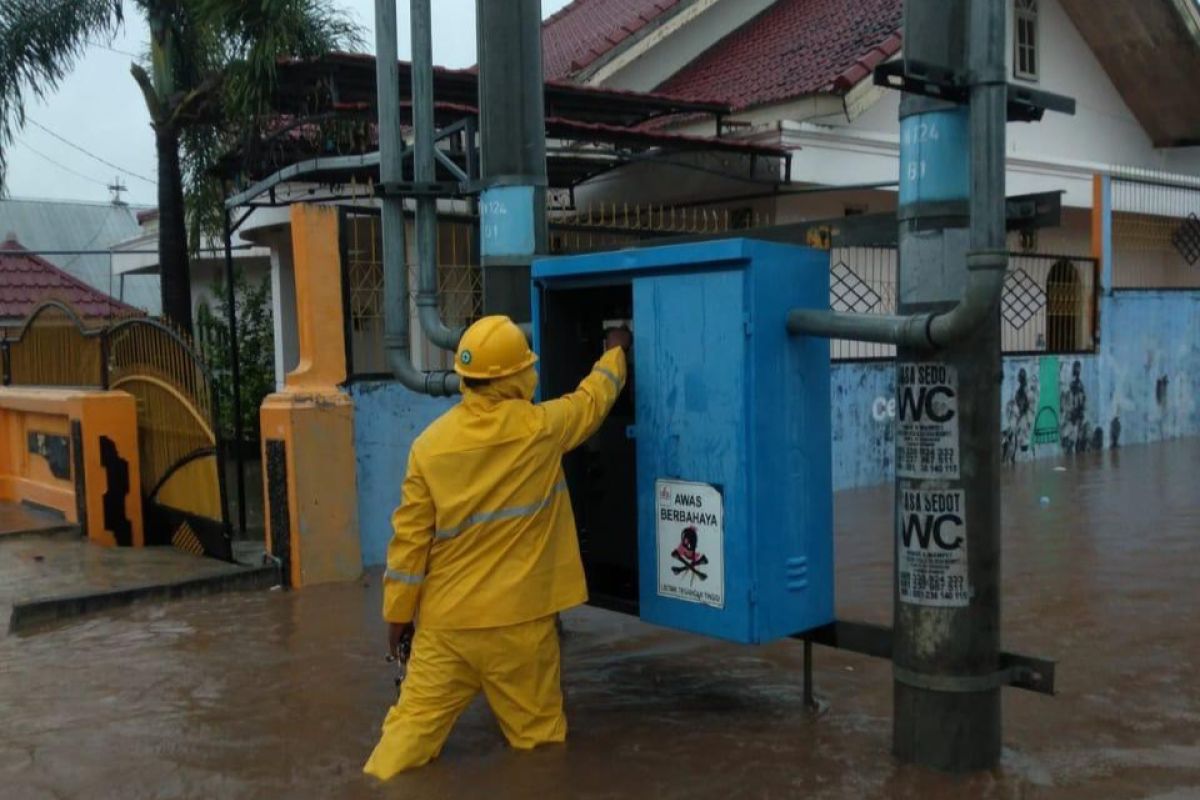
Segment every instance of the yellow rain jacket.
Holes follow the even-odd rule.
[[[491,382],[477,391],[465,387],[462,401],[427,428],[412,445],[400,505],[392,516],[394,535],[388,548],[383,613],[388,622],[405,623],[418,618],[418,628],[429,631],[501,627],[533,621],[587,601],[587,594],[573,514],[561,464],[562,455],[580,445],[598,429],[618,397],[626,378],[625,351],[615,347],[602,357],[574,393],[536,405],[530,402],[538,379],[533,369]]]

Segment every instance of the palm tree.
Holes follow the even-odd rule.
[[[192,331],[188,241],[198,243],[200,231],[212,232],[219,217],[222,189],[210,171],[222,151],[261,122],[273,84],[276,59],[281,56],[309,57],[336,50],[357,48],[361,43],[360,30],[347,14],[327,0],[129,0],[148,23],[150,37],[145,62],[131,64],[131,72],[143,94],[154,131],[158,164],[159,256],[163,313],[183,330]],[[84,52],[89,41],[112,35],[123,22],[122,0],[4,0],[0,5],[0,187],[5,176],[5,148],[24,124],[24,103],[29,95],[42,99],[54,92]]]

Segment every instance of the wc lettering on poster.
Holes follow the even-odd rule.
[[[724,577],[723,498],[717,488],[707,484],[659,479],[656,484],[657,595],[719,608],[724,608]]]
[[[935,607],[963,607],[969,605],[971,596],[968,568],[965,494],[964,490],[919,489],[901,485],[901,511],[898,517],[898,585],[900,601],[907,604]]]
[[[937,362],[901,363],[897,365],[897,404],[898,408],[896,466],[898,477],[925,479],[958,479],[960,475],[960,453],[957,373],[955,367]]]

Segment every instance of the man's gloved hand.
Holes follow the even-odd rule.
[[[605,347],[605,352],[619,346],[627,352],[632,345],[632,333],[626,328],[611,328],[606,332]]]
[[[388,643],[389,647],[389,654],[392,659],[402,662],[407,662],[410,653],[412,641],[415,631],[413,622],[408,623],[389,623]]]

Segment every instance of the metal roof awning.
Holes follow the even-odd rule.
[[[273,110],[279,116],[275,131],[224,159],[218,171],[231,178],[236,177],[240,190],[226,201],[229,208],[252,203],[267,194],[285,182],[305,182],[321,184],[378,183],[378,138],[375,123],[375,58],[368,55],[336,54],[313,60],[281,62]],[[773,186],[787,181],[790,150],[731,138],[677,134],[645,123],[669,116],[710,115],[717,119],[730,110],[724,104],[686,101],[660,95],[546,83],[546,122],[548,178],[551,188],[571,189],[592,177],[629,163],[682,153],[718,153],[742,157],[752,177],[765,161],[778,161],[778,180],[761,182]],[[437,183],[451,193],[469,191],[463,179],[477,165],[477,74],[472,70],[434,69],[435,115],[445,146],[439,147]],[[401,103],[402,125],[411,125],[411,105],[406,90]],[[406,89],[411,77],[410,65],[400,61],[402,86]],[[352,129],[350,136],[329,136],[330,128]]]
[[[284,114],[310,114],[320,109],[314,107],[314,98],[321,105],[320,95],[324,92],[329,107],[374,109],[376,104],[375,56],[368,54],[334,53],[313,59],[280,61],[276,73],[277,87],[274,94],[274,110]],[[727,104],[716,102],[697,102],[659,94],[597,88],[547,80],[545,84],[545,115],[629,127],[658,117],[679,114],[702,114],[720,117],[732,112]],[[438,102],[478,107],[478,75],[473,69],[457,70],[435,67],[433,71],[434,93]],[[401,61],[399,67],[402,100],[408,100],[412,72],[410,63]]]

